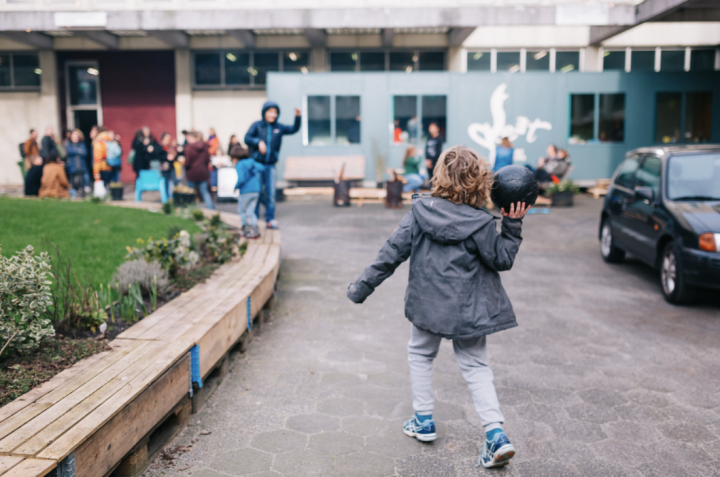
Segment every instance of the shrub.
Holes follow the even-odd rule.
[[[220,214],[216,214],[200,226],[204,230],[204,234],[199,234],[201,238],[199,241],[201,250],[206,259],[210,261],[222,264],[228,262],[235,256],[238,236],[229,232],[226,226],[220,219]]]
[[[138,283],[143,294],[148,295],[151,293],[155,279],[157,284],[157,290],[161,292],[165,290],[169,285],[168,272],[162,268],[159,262],[155,261],[148,262],[143,259],[136,259],[124,263],[118,269],[113,278],[113,286],[119,285],[122,294],[128,293],[129,287]]]
[[[163,269],[167,271],[172,278],[176,275],[179,268],[189,268],[195,265],[199,260],[199,255],[193,250],[193,245],[188,232],[182,229],[177,235],[170,239],[164,238],[157,240],[150,238],[146,241],[138,238],[137,243],[143,247],[137,248],[127,247],[128,254],[125,256],[126,261],[141,259],[147,262],[157,261]]]
[[[172,200],[168,200],[168,201],[162,204],[162,208],[163,212],[167,215],[172,215],[174,209]]]
[[[197,208],[195,208],[191,211],[193,219],[197,222],[200,222],[204,220],[205,216],[201,209]]]
[[[563,180],[558,183],[554,183],[549,186],[546,190],[546,195],[550,196],[556,193],[565,192],[579,193],[579,188],[573,181],[568,179],[569,180]]]
[[[35,349],[45,337],[54,336],[55,331],[46,314],[47,309],[52,305],[50,283],[51,271],[50,258],[46,252],[36,257],[32,246],[27,246],[24,250],[9,258],[0,256],[0,344],[0,356],[6,349],[22,353]]]

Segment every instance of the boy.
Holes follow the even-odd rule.
[[[265,166],[251,159],[239,160],[235,168],[237,172],[238,178],[235,189],[239,189],[240,193],[238,200],[238,214],[240,215],[243,225],[242,230],[246,238],[251,239],[255,239],[261,235],[257,226],[258,218],[255,211],[261,189],[260,184],[260,175],[265,168]]]
[[[432,386],[432,366],[443,338],[452,339],[456,358],[470,389],[475,406],[485,429],[486,439],[478,464],[487,468],[505,466],[516,451],[500,427],[504,423],[493,382],[493,375],[486,358],[486,335],[517,326],[510,302],[502,286],[498,272],[511,268],[521,242],[521,220],[529,208],[523,203],[513,204],[508,212],[502,210],[502,232],[498,235],[492,215],[480,208],[486,203],[492,179],[488,166],[473,150],[462,146],[455,146],[443,152],[437,163],[431,195],[418,198],[373,262],[348,289],[347,295],[354,303],[361,303],[404,261],[410,258],[409,282],[405,297],[405,315],[413,323],[408,349],[415,415],[404,424],[403,433],[424,442],[436,440],[435,426],[432,416],[434,401]]]

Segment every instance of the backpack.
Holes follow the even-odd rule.
[[[107,152],[106,161],[109,166],[113,167],[117,167],[121,165],[121,155],[122,151],[121,148],[117,142],[112,141],[106,143]]]
[[[19,145],[19,149],[20,155],[24,160],[26,157],[26,155],[24,149],[25,142],[21,142]]]

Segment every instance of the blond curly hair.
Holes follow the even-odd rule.
[[[454,146],[442,152],[433,173],[431,196],[445,198],[456,204],[464,203],[476,209],[486,204],[493,179],[488,163],[473,150],[464,146]]]

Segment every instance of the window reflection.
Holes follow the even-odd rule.
[[[625,102],[625,94],[600,94],[600,98],[599,135],[598,139],[602,142],[622,142],[624,138]]]
[[[335,105],[336,143],[341,144],[359,144],[361,136],[360,96],[335,96]]]
[[[467,71],[491,71],[491,51],[478,51],[476,52],[468,52],[467,57]]]
[[[308,145],[328,145],[331,141],[330,96],[308,96],[307,100],[308,116]]]
[[[570,133],[569,143],[574,144],[579,144],[587,142],[593,139],[594,133],[594,94],[571,94],[571,110]]]
[[[417,96],[395,96],[393,99],[393,143],[414,142],[418,139],[420,133],[417,112]]]

